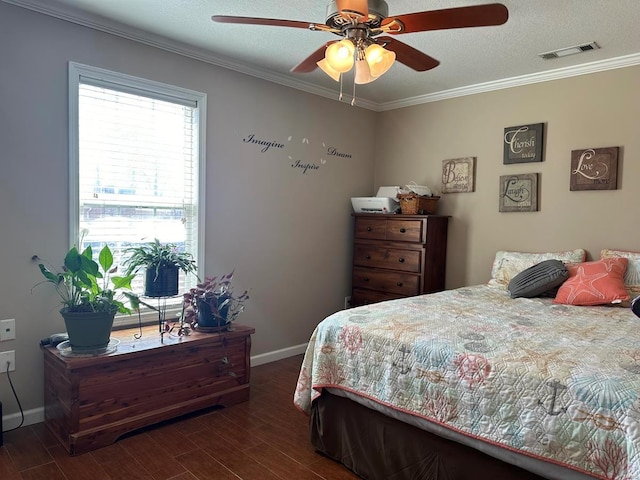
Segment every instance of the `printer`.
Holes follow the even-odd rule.
[[[396,213],[400,209],[398,200],[396,196],[400,187],[398,186],[383,186],[379,188],[375,197],[352,197],[351,200],[352,206],[355,213],[384,213],[382,214]]]

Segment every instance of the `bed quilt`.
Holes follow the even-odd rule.
[[[463,434],[512,450],[559,464],[598,478],[614,480],[640,479],[640,320],[626,307],[581,307],[553,304],[549,298],[513,299],[500,286],[480,285],[340,311],[326,318],[313,332],[302,365],[294,397],[295,406],[308,414],[312,403],[326,386],[341,389],[372,399],[385,406],[415,415]]]

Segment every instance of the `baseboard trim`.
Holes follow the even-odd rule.
[[[24,422],[22,426],[25,426],[43,422],[44,420],[44,407],[39,407],[24,412]],[[9,430],[14,429],[20,424],[22,418],[19,412],[2,416],[2,421],[3,429],[5,432]]]
[[[253,356],[251,358],[251,367],[269,363],[287,358],[293,356],[303,354],[305,353],[307,347],[307,343],[295,346],[289,347],[271,352]]]
[[[262,365],[305,353],[307,345],[307,343],[257,355],[251,357],[251,366],[257,366]],[[44,407],[39,407],[24,412],[24,421],[23,426],[44,422]],[[2,427],[5,431],[13,429],[20,425],[21,417],[20,413],[15,413],[2,416]]]

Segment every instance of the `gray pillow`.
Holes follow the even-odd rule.
[[[562,284],[568,278],[569,273],[562,261],[553,259],[543,261],[524,270],[513,277],[508,286],[508,289],[512,298],[524,297],[529,298],[539,296],[548,291]]]

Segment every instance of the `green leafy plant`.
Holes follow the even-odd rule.
[[[113,265],[113,254],[106,244],[99,253],[97,263],[93,258],[92,248],[88,246],[81,254],[74,245],[66,255],[60,272],[44,264],[37,255],[32,256],[32,260],[38,262],[38,266],[45,279],[36,285],[37,286],[43,283],[50,283],[54,285],[63,305],[62,312],[110,312],[131,313],[120,299],[120,290],[131,290],[131,281],[136,275],[115,276],[119,267]]]
[[[142,268],[155,270],[155,279],[157,279],[161,268],[174,266],[181,270],[186,274],[191,273],[195,273],[197,269],[195,261],[189,252],[180,252],[175,244],[168,243],[162,244],[157,238],[154,241],[148,242],[141,245],[125,249],[124,253],[126,258],[123,264],[127,269],[126,273],[130,274],[138,272]]]
[[[198,312],[206,305],[215,319],[222,325],[232,322],[244,311],[244,304],[249,298],[247,289],[240,296],[235,296],[233,291],[232,280],[234,272],[219,277],[205,277],[205,281],[199,284],[183,295],[183,321],[197,328],[198,318]]]

